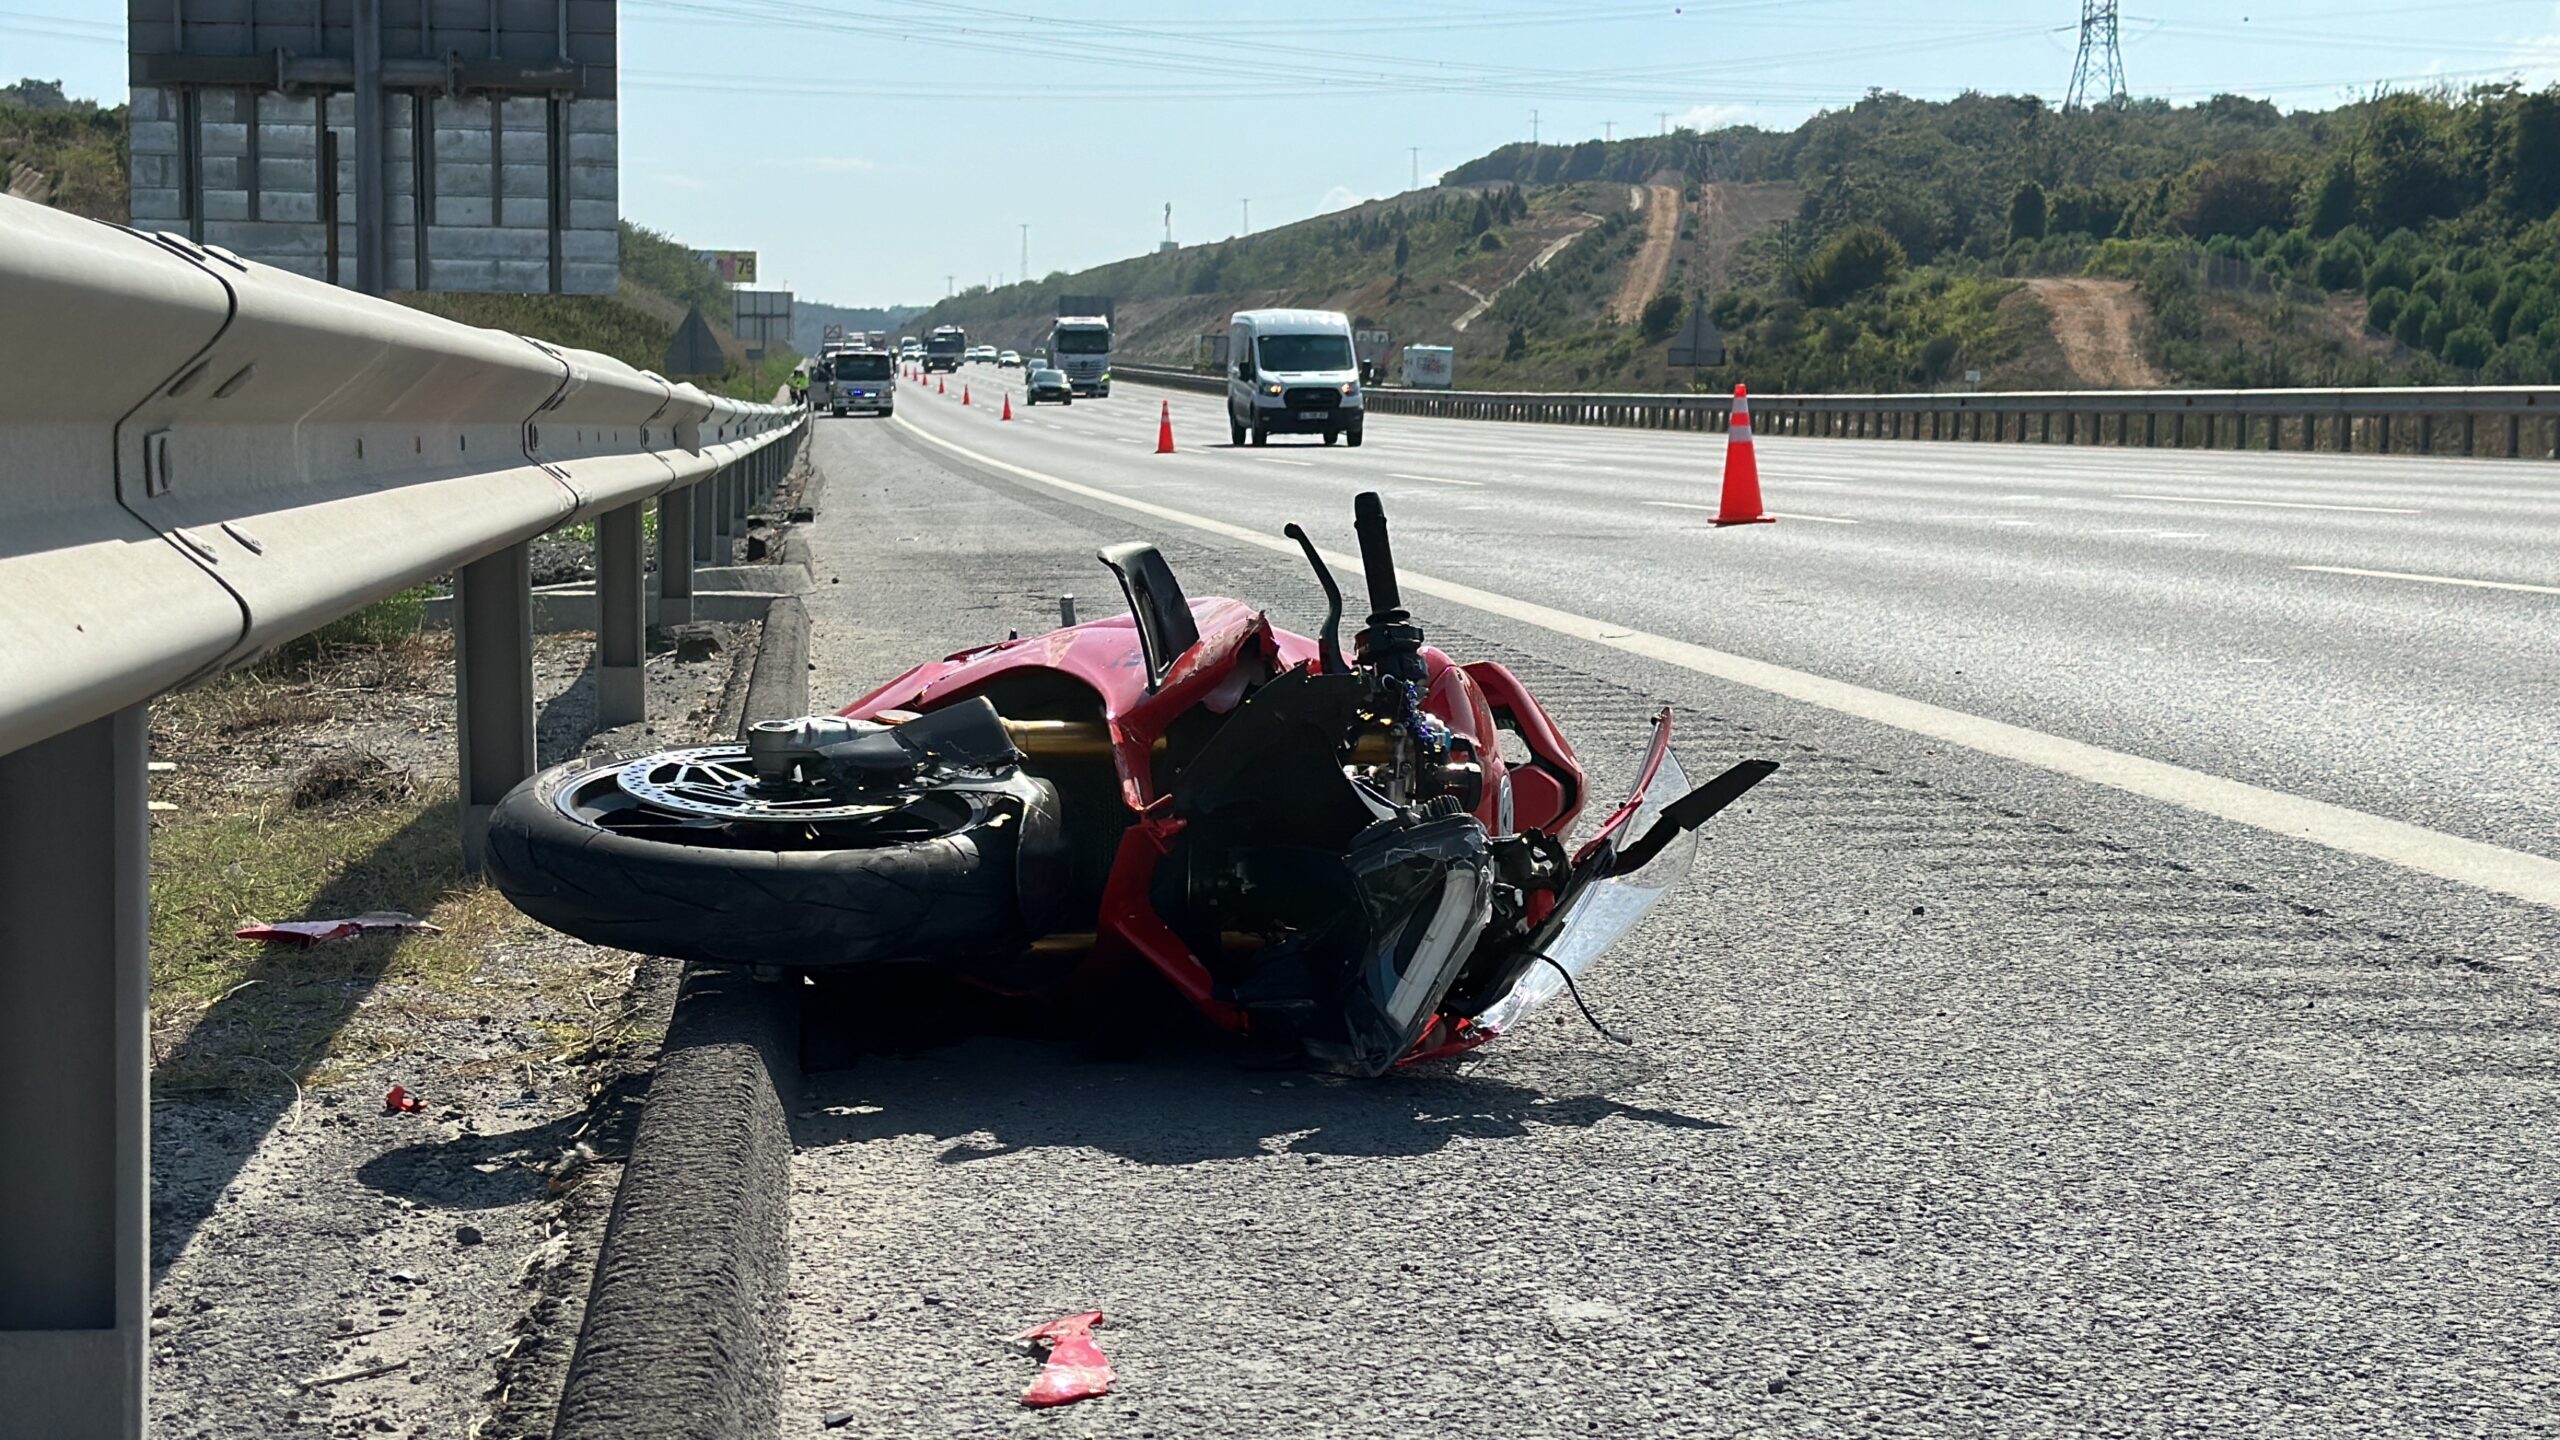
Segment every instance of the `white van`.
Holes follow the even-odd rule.
[[[1330,445],[1339,435],[1355,448],[1362,443],[1365,412],[1352,329],[1342,312],[1288,309],[1235,312],[1231,317],[1228,338],[1228,407],[1232,443],[1263,445],[1270,434],[1318,434]]]

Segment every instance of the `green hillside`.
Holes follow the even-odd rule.
[[[93,102],[65,98],[58,83],[28,79],[0,89],[0,186],[12,195],[41,202],[91,218],[120,223],[127,218],[128,150],[124,107],[102,108]]]
[[[1029,344],[1063,292],[1116,295],[1125,354],[1179,362],[1236,307],[1289,303],[1340,309],[1409,341],[1455,344],[1460,384],[1473,387],[1718,388],[1740,379],[1772,389],[1913,389],[1949,385],[1978,369],[1987,387],[2545,382],[2560,378],[2560,91],[2498,85],[2376,98],[2327,111],[2287,113],[2245,96],[2059,113],[2033,97],[1966,96],[1938,103],[1879,93],[1784,132],[1744,128],[1572,145],[1509,145],[1452,170],[1441,186],[1257,234],[955,297],[915,323],[959,322],[993,344]],[[1732,364],[1694,376],[1667,368],[1667,341],[1690,304],[1705,303],[1726,335]]]

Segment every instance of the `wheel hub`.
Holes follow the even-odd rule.
[[[653,807],[669,812],[729,822],[794,823],[868,818],[902,809],[897,799],[850,800],[815,786],[761,781],[744,746],[729,745],[687,748],[651,754],[627,763],[617,771],[616,780],[623,792]]]

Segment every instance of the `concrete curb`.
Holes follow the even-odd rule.
[[[554,1440],[764,1440],[779,1424],[789,1271],[788,1180],[793,1150],[786,1109],[798,1086],[796,988],[758,983],[740,972],[696,965],[686,972],[619,1188],[554,1428]],[[745,723],[806,712],[808,616],[797,597],[779,597],[768,615],[745,701]]]
[[[809,623],[806,605],[798,596],[777,596],[767,611],[756,658],[747,687],[741,729],[762,721],[795,718],[809,713]]]

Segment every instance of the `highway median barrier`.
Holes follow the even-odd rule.
[[[2560,386],[2447,386],[2319,389],[2012,391],[1754,396],[1759,435],[1815,438],[2452,456],[2560,460]],[[1704,432],[1729,428],[1731,399],[1719,394],[1462,391],[1375,385],[1364,389],[1364,404],[1371,414]],[[1115,362],[1115,378],[1220,395],[1227,383],[1217,374]]]

